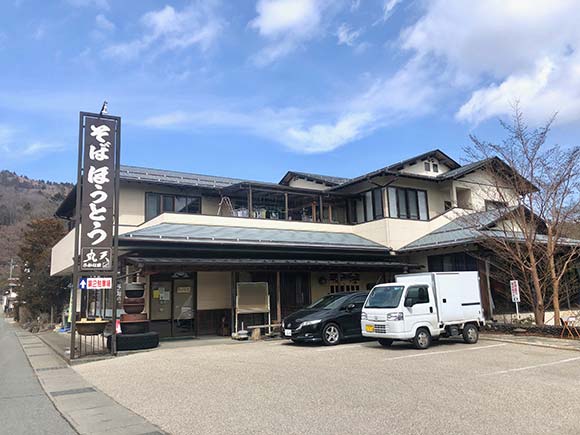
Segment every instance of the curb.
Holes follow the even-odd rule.
[[[89,383],[70,366],[66,360],[47,343],[38,336],[23,329],[17,331],[15,326],[11,325],[22,349],[36,377],[44,392],[55,408],[69,424],[74,431],[81,435],[113,434],[134,435],[167,435],[164,431],[141,416],[120,404]],[[24,343],[22,338],[37,340],[39,344],[43,344],[49,353],[29,354],[29,349],[30,343]]]
[[[538,343],[534,343],[526,342],[505,338],[497,338],[492,336],[486,335],[482,335],[481,338],[486,340],[516,344],[530,346],[546,348],[562,350],[580,352],[580,348],[577,348],[557,345]]]

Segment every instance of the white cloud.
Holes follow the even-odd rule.
[[[479,122],[489,118],[511,112],[514,101],[519,100],[526,116],[533,120],[545,120],[558,110],[558,122],[569,122],[580,119],[580,86],[580,54],[580,27],[577,23],[577,18],[580,14],[580,2],[572,0],[563,0],[548,2],[537,0],[490,0],[474,2],[438,0],[427,4],[424,16],[403,32],[401,39],[402,47],[413,51],[416,58],[431,64],[436,63],[440,65],[440,74],[446,74],[449,89],[453,88],[470,94],[455,116],[460,120]]]
[[[106,18],[106,16],[102,14],[98,14],[95,18],[95,23],[98,29],[103,31],[108,32],[115,30],[115,25],[110,20]]]
[[[352,30],[346,23],[342,23],[339,27],[337,32],[338,44],[343,45],[354,46],[356,41],[360,35],[360,30]]]
[[[197,2],[180,11],[175,10],[172,6],[166,6],[162,9],[146,13],[142,16],[140,21],[144,31],[142,36],[131,41],[112,45],[105,50],[105,55],[121,59],[133,59],[141,55],[146,51],[155,53],[176,50],[182,50],[196,45],[203,51],[207,50],[216,40],[224,24],[222,20],[214,14],[214,2]]]
[[[46,26],[43,24],[39,24],[41,25],[38,25],[32,34],[33,39],[38,40],[39,40],[43,39],[46,34]]]
[[[110,7],[108,0],[67,0],[67,2],[73,6],[78,7],[94,7],[100,9],[108,10]]]
[[[257,16],[248,24],[251,28],[256,29],[261,36],[267,39],[268,45],[254,56],[254,62],[261,66],[267,65],[292,52],[303,45],[307,41],[318,35],[321,31],[321,20],[323,11],[327,8],[328,4],[326,0],[259,0],[256,6]]]
[[[374,23],[374,25],[378,24],[382,22],[385,22],[391,17],[395,10],[398,4],[402,2],[402,0],[384,0],[383,7],[383,14],[381,18],[382,19],[380,19]]]
[[[390,125],[404,118],[422,115],[431,110],[435,96],[435,89],[429,85],[418,86],[417,83],[425,82],[425,74],[420,70],[416,70],[415,63],[411,63],[390,78],[373,80],[360,92],[351,96],[344,96],[338,101],[323,108],[311,109],[284,108],[279,110],[271,109],[250,110],[232,109],[222,110],[178,111],[166,113],[151,117],[144,121],[145,125],[155,128],[180,128],[194,130],[202,128],[230,128],[239,130],[277,142],[296,152],[307,153],[319,153],[328,152],[367,136],[377,129]]]
[[[17,129],[5,124],[0,124],[0,149],[6,158],[16,159],[21,158],[42,158],[44,152],[53,151],[62,151],[65,147],[61,144],[39,141],[30,141],[23,145],[22,144],[22,136]]]

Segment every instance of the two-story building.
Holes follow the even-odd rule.
[[[119,230],[120,262],[123,272],[139,271],[138,279],[146,283],[146,309],[154,328],[164,336],[194,336],[222,332],[224,324],[231,326],[233,296],[238,282],[268,282],[272,319],[276,320],[328,293],[361,290],[392,279],[395,274],[413,271],[480,270],[484,311],[488,317],[493,314],[493,299],[487,264],[481,257],[468,255],[477,248],[476,237],[461,221],[479,211],[482,225],[491,226],[497,223],[498,196],[484,170],[485,162],[461,165],[438,149],[351,179],[292,171],[287,172],[278,183],[271,183],[129,166],[121,167]],[[71,274],[73,265],[74,229],[53,248],[51,270],[52,275]],[[56,215],[73,223],[76,197],[74,189],[59,207]],[[264,323],[260,316],[245,314],[246,324]]]

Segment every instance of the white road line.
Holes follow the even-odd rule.
[[[360,344],[342,344],[344,345],[328,346],[327,346],[316,349],[317,352],[335,351],[338,350],[359,349],[365,347],[364,345]]]
[[[433,355],[437,355],[453,353],[478,350],[499,347],[505,346],[509,343],[498,344],[494,345],[473,347],[471,346],[456,350],[443,351],[435,352],[426,352],[418,353],[385,359],[386,361],[390,361],[409,358],[422,357]]]
[[[477,377],[493,376],[492,375],[504,374],[528,370],[545,367],[550,366],[557,365],[580,360],[580,357],[570,358],[556,361],[548,363],[539,364],[531,366],[527,366],[518,368],[503,370],[490,373],[482,374]]]

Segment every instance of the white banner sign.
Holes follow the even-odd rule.
[[[83,290],[90,289],[88,290],[105,289],[112,289],[112,277],[92,277],[90,278],[84,277],[79,280],[79,288]]]
[[[520,296],[519,281],[517,280],[511,280],[510,283],[512,302],[517,303],[521,302],[520,301]]]

